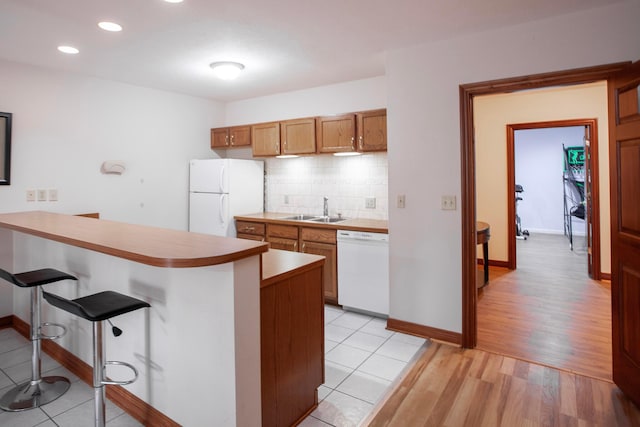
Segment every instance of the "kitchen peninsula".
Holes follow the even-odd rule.
[[[260,337],[261,295],[266,287],[275,289],[278,282],[291,282],[296,275],[321,275],[322,258],[316,257],[283,260],[276,251],[266,256],[268,245],[263,243],[47,212],[0,213],[0,262],[2,267],[14,271],[25,271],[45,267],[57,268],[79,278],[78,284],[63,283],[47,285],[47,290],[71,299],[103,290],[113,290],[148,301],[152,307],[148,312],[137,312],[117,317],[113,321],[126,332],[119,339],[107,334],[107,359],[130,361],[141,371],[138,381],[126,387],[126,393],[152,408],[167,425],[260,425],[262,421],[261,394],[261,341]],[[66,313],[44,304],[43,319],[68,325],[69,332],[57,342],[63,351],[87,365],[91,364],[91,329],[81,321],[73,321]],[[29,302],[27,293],[15,291],[13,295],[13,315],[19,319],[28,319]],[[323,375],[322,369],[309,384],[314,394]],[[316,303],[321,308],[320,287],[318,283]],[[320,309],[316,322],[323,320]],[[323,350],[319,342],[316,352]]]

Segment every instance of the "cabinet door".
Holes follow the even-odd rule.
[[[355,139],[356,137],[356,116],[353,114],[324,117],[317,117],[316,122],[317,142],[318,146],[317,153],[323,153],[348,152],[356,151]]]
[[[386,109],[378,110],[363,112],[357,114],[358,135],[358,151],[387,151],[387,134]]]
[[[211,130],[211,148],[227,148],[229,145],[229,133],[228,128],[215,128]]]
[[[272,249],[278,249],[290,251],[297,252],[298,246],[298,242],[299,241],[285,238],[273,237],[268,237],[267,241],[269,242]]]
[[[251,145],[251,126],[237,126],[229,128],[229,145],[232,147],[246,147]]]
[[[316,152],[316,142],[315,119],[311,118],[307,119],[300,119],[281,122],[281,130],[282,154],[311,154]]]
[[[324,272],[323,277],[323,285],[325,301],[337,304],[338,298],[337,275],[337,246],[334,244],[321,243],[304,241],[302,243],[301,252],[325,256]]]
[[[253,156],[275,156],[280,154],[280,126],[279,122],[272,122],[270,123],[257,124],[251,126],[251,139]]]

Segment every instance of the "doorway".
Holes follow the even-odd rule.
[[[586,246],[587,275],[594,280],[601,280],[601,256],[599,162],[598,128],[596,119],[575,119],[507,125],[507,142],[508,218],[512,225],[516,223],[517,190],[527,190],[516,186],[516,148],[517,134],[536,132],[543,136],[541,132],[555,129],[572,143],[568,148],[562,141],[555,141],[557,157],[550,153],[547,158],[539,159],[544,165],[529,165],[530,169],[542,169],[547,171],[541,178],[548,180],[537,184],[547,187],[549,191],[556,188],[555,200],[540,198],[542,209],[546,206],[557,206],[556,219],[562,218],[562,231],[569,239],[569,248],[573,250],[574,223],[578,218],[583,221]],[[508,237],[508,264],[511,269],[517,268],[517,253],[516,248],[517,230],[511,226]],[[549,219],[541,222],[548,232],[560,231],[560,225]],[[582,149],[581,159],[569,160],[571,149],[577,146]],[[560,211],[560,188],[562,188],[562,215]],[[581,163],[581,172],[578,164],[573,166],[569,163]],[[536,173],[530,175],[533,182]],[[557,167],[558,174],[552,175]],[[542,227],[538,221],[537,228]],[[609,223],[607,216],[605,223]]]
[[[460,85],[461,127],[461,172],[462,246],[462,300],[463,308],[462,331],[462,346],[468,348],[474,348],[477,344],[477,314],[476,261],[477,254],[475,237],[476,217],[476,183],[474,103],[474,98],[480,95],[507,93],[529,89],[586,83],[604,80],[616,72],[625,68],[630,62],[620,63],[544,74],[524,76],[514,78],[470,84]]]

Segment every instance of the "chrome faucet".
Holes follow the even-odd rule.
[[[327,197],[323,197],[323,214],[326,218],[327,217],[329,216],[328,199]]]

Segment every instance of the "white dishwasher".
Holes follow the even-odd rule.
[[[350,308],[384,316],[388,316],[389,308],[389,261],[388,234],[343,230],[337,230],[338,303],[346,309]]]

